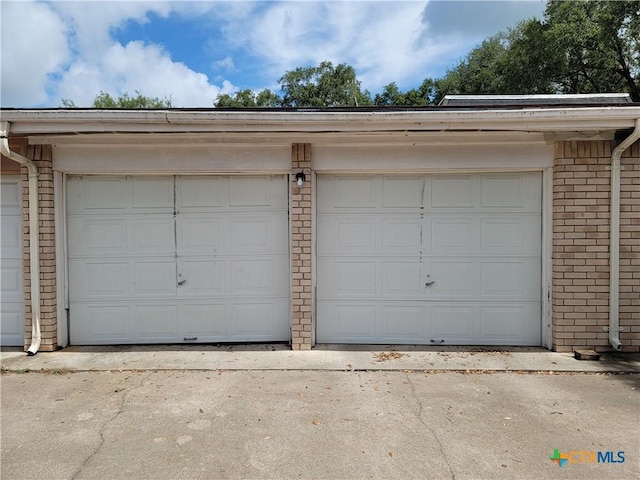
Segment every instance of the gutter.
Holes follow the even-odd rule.
[[[609,325],[608,329],[609,337],[609,341],[615,350],[620,350],[622,346],[619,335],[620,330],[619,321],[619,311],[620,247],[620,183],[621,167],[620,162],[622,154],[627,149],[640,138],[640,117],[635,121],[635,128],[633,132],[613,150],[611,157],[611,193],[610,216],[610,285],[609,308]]]
[[[174,110],[29,110],[1,110],[2,117],[7,121],[14,122],[13,133],[23,135],[57,135],[103,133],[249,133],[336,133],[406,131],[494,130],[499,131],[557,132],[583,130],[618,130],[633,127],[635,121],[640,115],[640,105],[630,104],[626,106],[605,107],[498,109],[387,111],[274,111]]]
[[[32,324],[32,337],[31,344],[26,353],[31,356],[36,354],[40,348],[41,338],[40,313],[40,272],[39,239],[39,214],[38,191],[38,171],[36,165],[26,157],[10,150],[8,140],[8,136],[10,128],[10,123],[2,120],[0,128],[0,152],[8,158],[26,167],[28,171],[29,195],[29,227],[30,249],[30,281]]]

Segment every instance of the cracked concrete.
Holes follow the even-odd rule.
[[[54,374],[30,373],[4,373],[1,377],[1,479],[109,479],[312,478],[341,479],[397,478],[514,479],[543,478],[635,478],[639,471],[640,408],[637,375],[580,374],[562,375],[501,373],[481,374],[380,371],[231,371],[89,372]],[[560,467],[549,460],[554,450],[625,451],[625,464],[579,464]]]
[[[120,404],[118,409],[112,417],[107,419],[102,425],[98,433],[100,441],[96,447],[86,458],[71,478],[71,480],[76,480],[83,470],[86,465],[90,462],[103,446],[105,442],[104,433],[109,424],[116,420],[118,416],[124,412],[125,408],[127,395],[137,388],[141,387],[145,380],[150,376],[150,372],[145,375],[141,375],[137,386],[135,386],[127,390],[126,388],[116,390],[115,393],[122,392]]]
[[[409,374],[406,375],[407,380],[411,388],[412,395],[416,402],[418,406],[418,410],[416,414],[417,418],[420,422],[430,433],[436,441],[443,458],[450,472],[450,477],[452,480],[456,480],[456,477],[446,452],[443,446],[441,441],[436,432],[431,426],[424,421],[422,414],[424,409],[422,401],[416,394],[415,387],[414,383],[413,383]]]

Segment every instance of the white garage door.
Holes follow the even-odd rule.
[[[68,240],[71,343],[79,344],[271,341],[280,341],[289,339],[290,303],[288,241],[288,204],[287,181],[285,176],[237,177],[172,176],[166,177],[118,177],[87,176],[68,178]]]
[[[373,176],[318,176],[317,251],[317,340],[322,343],[350,343],[539,345],[541,340],[541,175],[537,173],[520,174]]]
[[[23,280],[22,239],[22,190],[20,178],[11,179],[7,177],[2,179],[0,188],[1,194],[1,243],[0,250],[1,258],[0,262],[1,274],[1,292],[0,336],[2,346],[22,346],[24,335],[24,303]]]

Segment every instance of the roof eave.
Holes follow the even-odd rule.
[[[514,131],[543,132],[610,130],[632,128],[640,115],[640,105],[628,106],[549,108],[440,110],[346,112],[342,111],[272,111],[256,112],[207,110],[203,111],[149,110],[5,110],[1,111],[3,120],[11,122],[11,135],[78,134],[105,133],[115,132],[127,133],[233,132],[237,133],[262,132],[293,132],[316,133],[339,132],[414,131]]]

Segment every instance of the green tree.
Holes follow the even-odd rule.
[[[435,98],[435,80],[428,78],[423,82],[419,88],[410,89],[405,92],[400,91],[395,82],[390,83],[384,87],[382,93],[375,95],[373,102],[375,106],[422,106],[431,105]]]
[[[233,95],[227,94],[221,94],[217,96],[214,106],[222,108],[229,107],[254,107],[276,107],[280,105],[281,99],[269,89],[265,89],[256,94],[256,93],[249,89],[245,89],[237,92]]]
[[[523,22],[508,31],[488,38],[475,48],[457,65],[448,71],[444,77],[436,81],[436,102],[448,94],[508,94],[628,92],[634,101],[640,101],[640,2],[636,1],[576,0],[551,0],[547,4],[543,20],[531,19]]]
[[[372,100],[369,92],[361,89],[361,83],[357,78],[354,68],[344,63],[334,66],[331,62],[325,61],[316,66],[300,67],[286,72],[278,81],[281,87],[282,95],[282,106],[289,107],[327,107],[372,105]]]
[[[550,72],[558,90],[563,93],[597,93],[627,91],[636,101],[640,101],[638,86],[640,71],[640,1],[584,1],[568,0],[564,1],[552,0],[547,5],[542,31]]]
[[[95,97],[92,104],[93,108],[140,108],[144,109],[165,108],[171,108],[172,104],[171,99],[166,97],[161,99],[157,97],[150,97],[144,96],[141,92],[136,90],[134,96],[130,96],[127,92],[118,97],[114,97],[107,92],[101,91]],[[73,100],[64,98],[62,100],[63,106],[69,108],[78,108]]]

